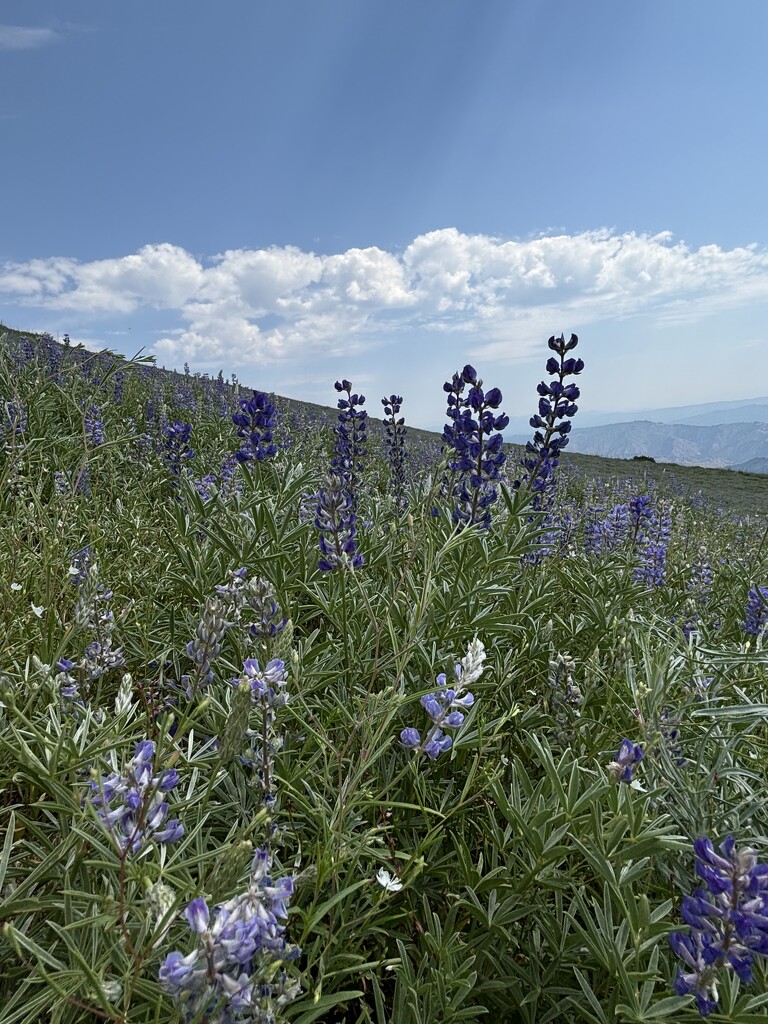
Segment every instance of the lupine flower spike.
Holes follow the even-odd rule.
[[[399,416],[403,399],[395,394],[381,399],[385,415],[384,421],[386,436],[385,443],[390,469],[390,487],[392,495],[398,505],[402,505],[404,501],[405,475],[405,439],[406,431],[404,417]]]
[[[425,753],[434,761],[439,755],[451,749],[453,742],[450,736],[445,733],[444,729],[458,729],[464,722],[464,712],[473,706],[475,698],[472,693],[463,691],[481,676],[486,655],[483,643],[476,638],[470,644],[466,656],[453,667],[457,685],[450,687],[446,686],[446,675],[442,672],[437,678],[438,690],[422,697],[420,701],[433,723],[422,740],[419,730],[413,727],[406,727],[400,734],[401,744],[418,754]]]
[[[320,491],[318,504],[316,508],[315,526],[319,532],[319,545],[321,556],[317,565],[322,573],[337,570],[352,570],[360,567],[363,563],[363,555],[357,552],[356,533],[356,517],[351,496],[345,490],[341,478],[334,474],[326,478],[325,485]]]
[[[733,970],[744,985],[752,982],[752,969],[756,956],[768,956],[768,864],[759,864],[756,852],[748,847],[737,851],[733,836],[728,836],[717,850],[707,837],[695,840],[696,870],[704,885],[682,900],[681,915],[688,928],[688,932],[674,932],[669,936],[670,945],[683,962],[673,983],[674,990],[680,995],[694,994],[700,1016],[707,1016],[718,1007],[718,974],[723,970]]]
[[[250,884],[247,891],[215,907],[212,914],[202,896],[192,900],[185,912],[188,927],[197,938],[197,945],[188,955],[173,950],[166,958],[159,971],[159,981],[180,1007],[184,1024],[206,1020],[210,1024],[235,1024],[239,1021],[267,1021],[275,1019],[274,1012],[298,995],[300,990],[280,967],[280,961],[297,958],[300,951],[287,943],[284,934],[289,902],[294,890],[294,879],[290,875],[274,882],[268,873],[270,864],[267,852],[259,849],[254,858]]]
[[[367,450],[367,412],[361,408],[365,402],[365,396],[352,393],[352,384],[349,380],[335,381],[335,390],[340,393],[346,393],[347,398],[338,398],[338,424],[335,429],[335,452],[330,467],[332,474],[340,478],[349,497],[353,508],[357,505],[364,461]]]
[[[169,805],[163,796],[176,787],[180,779],[175,769],[167,769],[155,774],[153,766],[155,746],[151,740],[143,740],[137,744],[134,756],[121,773],[114,772],[90,783],[90,802],[107,832],[112,836],[121,852],[136,854],[147,841],[170,843],[178,841],[184,835],[184,828],[178,819],[167,819]]]
[[[578,337],[573,333],[567,343],[562,335],[558,338],[551,336],[548,342],[548,348],[556,354],[546,362],[546,371],[557,379],[539,383],[537,390],[540,397],[538,412],[530,419],[530,424],[535,430],[533,440],[527,443],[525,457],[520,461],[525,475],[515,483],[518,488],[525,482],[528,488],[534,492],[536,508],[546,508],[551,501],[554,469],[558,466],[560,452],[568,444],[571,421],[578,409],[576,402],[580,395],[579,387],[572,383],[563,383],[568,376],[580,374],[584,366],[583,360],[565,356],[578,345]]]
[[[496,482],[506,458],[501,431],[508,425],[509,419],[506,414],[497,412],[502,400],[502,394],[498,387],[485,391],[474,367],[468,364],[442,387],[447,394],[447,415],[451,422],[445,425],[442,436],[448,455],[448,469],[452,475],[451,492],[454,499],[453,518],[459,528],[476,524],[488,529],[491,519],[490,507],[497,499]],[[467,385],[470,391],[464,394]]]
[[[267,394],[254,390],[253,395],[250,399],[242,399],[238,402],[241,411],[232,415],[232,422],[237,428],[237,435],[242,441],[241,448],[235,453],[235,457],[240,464],[250,461],[261,462],[274,457],[278,451],[274,441],[274,431],[276,423],[276,410],[273,402]]]

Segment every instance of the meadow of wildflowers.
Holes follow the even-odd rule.
[[[408,395],[366,401],[350,381],[328,381],[335,412],[304,409],[222,377],[167,373],[147,364],[7,331],[0,347],[0,1024],[146,1024],[511,1022],[758,1021],[768,1017],[768,729],[768,518],[740,519],[666,488],[576,474],[564,454],[590,361],[573,355],[578,339],[550,338],[544,379],[531,397],[532,440],[524,451],[503,445],[507,415],[502,394],[471,365],[445,368],[446,426],[441,439],[408,430]]]

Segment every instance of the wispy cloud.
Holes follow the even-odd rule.
[[[4,25],[0,24],[0,50],[24,50],[38,48],[50,44],[59,38],[58,33],[50,28]]]
[[[22,306],[124,317],[144,308],[175,312],[179,325],[156,339],[155,352],[170,363],[191,362],[216,365],[235,349],[241,365],[272,363],[311,349],[333,355],[369,349],[406,334],[463,335],[478,356],[513,362],[531,354],[527,339],[550,333],[552,324],[585,324],[649,314],[664,322],[687,320],[768,300],[768,250],[752,246],[727,250],[713,244],[694,249],[666,234],[648,235],[597,230],[572,235],[557,234],[520,241],[465,234],[449,227],[418,236],[400,253],[374,247],[321,256],[292,246],[253,250],[229,250],[204,262],[171,243],[151,244],[130,255],[85,263],[59,256],[0,267],[0,295]]]

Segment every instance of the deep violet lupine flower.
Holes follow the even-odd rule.
[[[183,464],[194,458],[195,452],[190,448],[191,424],[185,424],[178,421],[165,425],[162,431],[162,445],[164,462],[169,469],[175,484],[181,474]]]
[[[474,695],[464,690],[481,676],[486,655],[483,643],[476,638],[470,643],[466,656],[454,666],[455,687],[446,686],[446,673],[440,673],[437,678],[438,690],[422,697],[420,701],[433,723],[422,740],[419,730],[413,727],[407,727],[400,732],[400,739],[402,745],[418,754],[425,753],[432,761],[452,748],[453,741],[444,729],[458,729],[464,722],[464,712],[474,704]]]
[[[696,872],[705,884],[683,899],[680,912],[689,931],[672,933],[669,937],[670,945],[683,962],[673,982],[673,988],[680,995],[694,994],[700,1015],[707,1016],[717,1008],[718,999],[717,985],[720,970],[733,970],[744,985],[752,982],[752,968],[757,955],[768,956],[768,864],[759,864],[756,852],[748,847],[737,851],[733,836],[728,835],[717,851],[709,838],[695,840]]]
[[[527,442],[525,455],[520,461],[525,474],[514,483],[516,487],[525,486],[534,493],[534,506],[542,510],[551,502],[555,470],[559,462],[560,451],[568,445],[572,418],[578,410],[576,400],[581,396],[578,386],[572,383],[564,383],[569,376],[580,374],[584,367],[583,359],[565,356],[578,345],[578,336],[573,333],[567,343],[562,335],[549,337],[548,346],[556,355],[549,358],[546,364],[546,372],[557,377],[549,382],[542,381],[537,388],[539,399],[538,411],[529,421],[535,431],[532,441]]]
[[[235,452],[235,457],[240,464],[250,461],[262,462],[275,456],[278,448],[274,443],[274,431],[276,423],[276,410],[270,396],[254,389],[251,399],[240,399],[238,403],[240,411],[232,414],[232,422],[237,428],[237,435],[242,441],[240,449]]]
[[[749,589],[745,610],[745,619],[742,623],[742,627],[747,633],[758,636],[763,633],[768,625],[768,587],[754,586]]]
[[[275,1019],[274,1012],[300,994],[298,984],[290,982],[284,970],[275,973],[275,962],[295,959],[300,951],[286,942],[285,931],[289,903],[294,891],[294,878],[289,876],[273,881],[269,874],[270,860],[266,851],[256,850],[248,890],[213,908],[212,914],[202,896],[192,900],[185,912],[187,924],[197,939],[197,946],[187,955],[175,950],[167,956],[159,971],[159,981],[180,1007],[184,1024],[205,1020],[209,1024],[235,1024],[239,1021],[269,1021]]]
[[[629,739],[623,738],[614,760],[608,764],[608,771],[615,780],[630,783],[633,779],[634,768],[643,759],[643,751],[641,746],[634,744]]]
[[[346,394],[346,398],[339,398],[337,403],[339,410],[338,423],[334,430],[335,436],[334,454],[330,464],[330,472],[340,479],[351,500],[352,508],[356,508],[359,496],[359,490],[362,477],[364,460],[367,452],[367,411],[362,409],[366,396],[352,392],[352,382],[345,380],[335,382],[334,387],[337,392]]]
[[[85,434],[88,441],[92,446],[97,447],[103,444],[104,440],[103,420],[100,409],[95,405],[91,405],[84,419]]]
[[[644,544],[639,551],[639,563],[634,570],[634,579],[650,587],[659,587],[664,585],[666,581],[666,570],[667,550],[671,534],[671,514],[668,506],[661,505],[647,525],[644,540]]]
[[[497,500],[496,482],[506,459],[501,431],[508,425],[509,419],[506,414],[497,412],[502,400],[502,394],[498,387],[485,391],[474,367],[468,364],[461,371],[454,374],[451,381],[444,384],[443,389],[447,394],[447,415],[450,421],[445,425],[442,436],[448,459],[450,493],[454,500],[453,520],[460,529],[466,526],[479,525],[483,528],[489,528],[491,520],[490,506]]]
[[[154,773],[155,744],[149,740],[142,740],[136,746],[134,756],[125,767],[122,773],[113,772],[90,782],[90,802],[107,832],[111,835],[121,852],[135,855],[148,840],[173,843],[184,835],[184,828],[178,819],[167,819],[169,805],[163,797],[179,783],[179,776],[174,768]]]
[[[397,504],[401,506],[404,502],[406,447],[405,440],[406,431],[404,417],[399,416],[402,404],[402,397],[393,395],[381,399],[385,415],[384,423],[386,432],[385,445],[390,471],[390,489]]]
[[[653,519],[653,505],[651,497],[646,494],[634,496],[629,503],[629,527],[632,543],[635,547],[642,543],[651,527]]]
[[[319,533],[319,545],[321,556],[318,562],[318,567],[322,573],[338,569],[346,570],[359,568],[363,563],[363,555],[357,552],[356,531],[356,515],[353,509],[352,498],[344,488],[342,480],[333,473],[326,478],[325,485],[320,491],[315,517],[315,525]]]

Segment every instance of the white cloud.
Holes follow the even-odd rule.
[[[0,25],[0,50],[23,50],[37,48],[48,44],[58,39],[58,34],[50,28],[41,28],[7,25]]]
[[[521,241],[466,234],[450,227],[418,236],[401,254],[374,247],[321,256],[292,246],[253,250],[229,250],[204,262],[171,243],[146,245],[135,254],[85,263],[59,256],[0,267],[0,295],[19,305],[102,315],[128,315],[144,308],[176,312],[178,325],[156,340],[157,356],[175,365],[186,359],[203,367],[236,360],[240,365],[274,363],[308,350],[321,350],[325,355],[348,354],[417,331],[427,337],[460,333],[468,341],[474,356],[513,361],[527,357],[545,333],[592,323],[650,314],[660,321],[693,320],[721,310],[734,310],[768,298],[768,252],[755,246],[726,250],[711,244],[695,250],[666,233],[647,235],[598,230],[573,235],[557,234]]]

